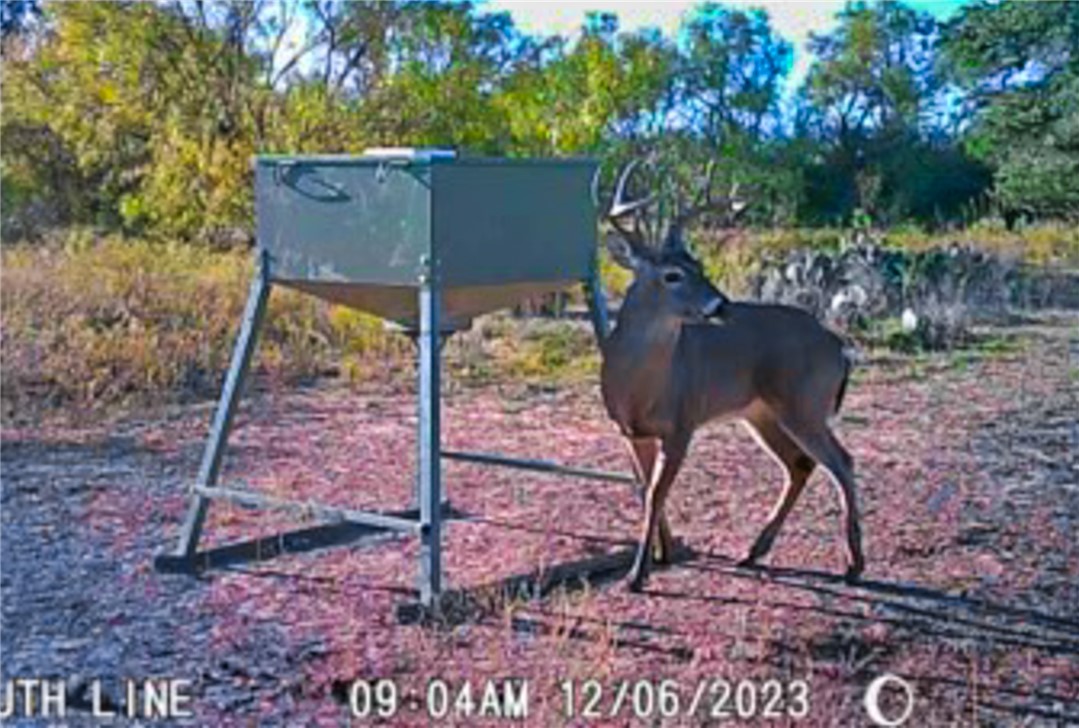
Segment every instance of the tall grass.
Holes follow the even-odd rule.
[[[249,252],[217,252],[196,246],[93,236],[75,231],[57,245],[3,248],[0,275],[0,352],[3,370],[2,395],[4,417],[33,410],[41,405],[78,407],[212,396],[217,391],[228,363],[252,272]],[[332,372],[352,382],[412,377],[412,343],[385,329],[379,319],[286,290],[275,289],[254,362],[256,375],[272,381],[299,382]],[[599,357],[587,326],[578,321],[515,322],[501,314],[479,320],[471,331],[453,337],[447,349],[447,368],[465,381],[504,379],[563,381],[595,377]],[[836,249],[845,237],[839,230],[773,230],[695,235],[695,247],[710,274],[727,290],[742,295],[748,276],[764,258],[801,246]],[[1049,224],[1014,233],[987,223],[962,232],[930,236],[915,230],[892,231],[884,243],[915,249],[956,241],[972,241],[994,252],[1034,264],[1079,267],[1079,230]],[[600,274],[613,298],[622,296],[632,277],[603,254]]]
[[[1026,227],[1017,231],[1008,231],[1000,220],[990,219],[978,223],[961,231],[928,235],[916,227],[905,227],[889,231],[885,239],[890,244],[907,250],[921,250],[954,242],[974,245],[987,252],[1033,266],[1057,267],[1074,269],[1079,267],[1079,227],[1062,223],[1043,223]]]
[[[216,391],[227,366],[252,274],[251,255],[239,252],[220,253],[194,246],[112,238],[92,242],[75,235],[63,246],[4,249],[0,279],[0,318],[2,322],[3,396],[5,416],[39,404],[85,406],[162,397],[203,397]],[[340,368],[343,353],[359,368],[367,358],[383,360],[397,356],[409,343],[396,341],[374,317],[342,310],[286,290],[274,290],[254,362],[257,373],[281,381],[297,381]]]

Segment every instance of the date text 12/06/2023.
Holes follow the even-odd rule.
[[[621,719],[642,720],[685,718],[750,720],[755,719],[795,720],[806,717],[810,710],[810,688],[805,680],[780,681],[776,680],[755,681],[712,678],[685,684],[673,679],[604,681],[589,679],[559,681],[557,699],[545,701],[549,709],[554,708],[566,719],[599,720]],[[412,713],[432,719],[495,719],[522,720],[532,716],[534,695],[527,680],[510,678],[477,682],[453,682],[437,678],[428,681],[424,688],[412,689],[401,686],[391,679],[355,680],[347,688],[347,702],[352,717],[361,720],[388,720],[405,713]]]

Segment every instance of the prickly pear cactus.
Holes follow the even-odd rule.
[[[751,284],[758,299],[802,307],[845,329],[863,330],[876,321],[904,318],[903,326],[926,349],[946,348],[962,340],[973,321],[1000,317],[1022,294],[1024,283],[1015,264],[960,243],[916,252],[888,248],[870,237],[862,234],[835,253],[802,249],[793,251],[781,258],[764,262]]]

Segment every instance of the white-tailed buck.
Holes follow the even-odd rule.
[[[720,210],[733,217],[745,206],[736,199],[736,187],[719,199],[712,198],[712,166],[695,200],[667,223],[665,233],[646,240],[643,211],[653,200],[652,196],[627,202],[626,187],[636,163],[629,163],[618,176],[607,218],[618,234],[608,237],[608,247],[615,260],[634,274],[612,332],[602,346],[601,386],[605,405],[631,446],[638,478],[644,486],[645,513],[636,558],[628,579],[633,591],[641,589],[652,561],[667,562],[672,554],[672,537],[664,512],[665,500],[684,460],[693,432],[709,420],[739,418],[786,471],[786,484],[766,524],[741,563],[751,564],[766,554],[817,463],[825,469],[839,490],[845,516],[848,580],[857,579],[864,567],[852,458],[832,433],[827,421],[840,407],[852,363],[843,340],[806,312],[788,306],[732,302],[709,282],[700,263],[687,251],[683,235],[687,223],[704,212]]]

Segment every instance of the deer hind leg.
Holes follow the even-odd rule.
[[[861,544],[862,540],[857,493],[853,470],[853,460],[836,438],[823,420],[817,423],[795,418],[782,418],[781,425],[796,443],[827,470],[839,491],[843,508],[847,543],[848,565],[845,576],[848,581],[854,581],[862,574],[865,562]]]
[[[643,504],[649,487],[656,475],[655,467],[659,454],[660,442],[658,438],[627,438],[633,458],[633,465],[639,484],[638,494]],[[673,539],[664,508],[658,513],[658,528],[652,543],[652,558],[656,564],[668,564],[673,553]]]
[[[752,565],[769,552],[783,524],[802,492],[816,464],[784,431],[771,414],[759,413],[748,418],[746,423],[760,445],[772,454],[775,459],[786,471],[786,480],[782,493],[773,508],[764,527],[739,565],[746,566]]]
[[[629,590],[640,591],[650,569],[652,539],[656,533],[667,495],[684,459],[688,444],[688,437],[665,438],[662,445],[662,456],[659,471],[652,480],[645,495],[645,511],[635,560],[629,575]]]

